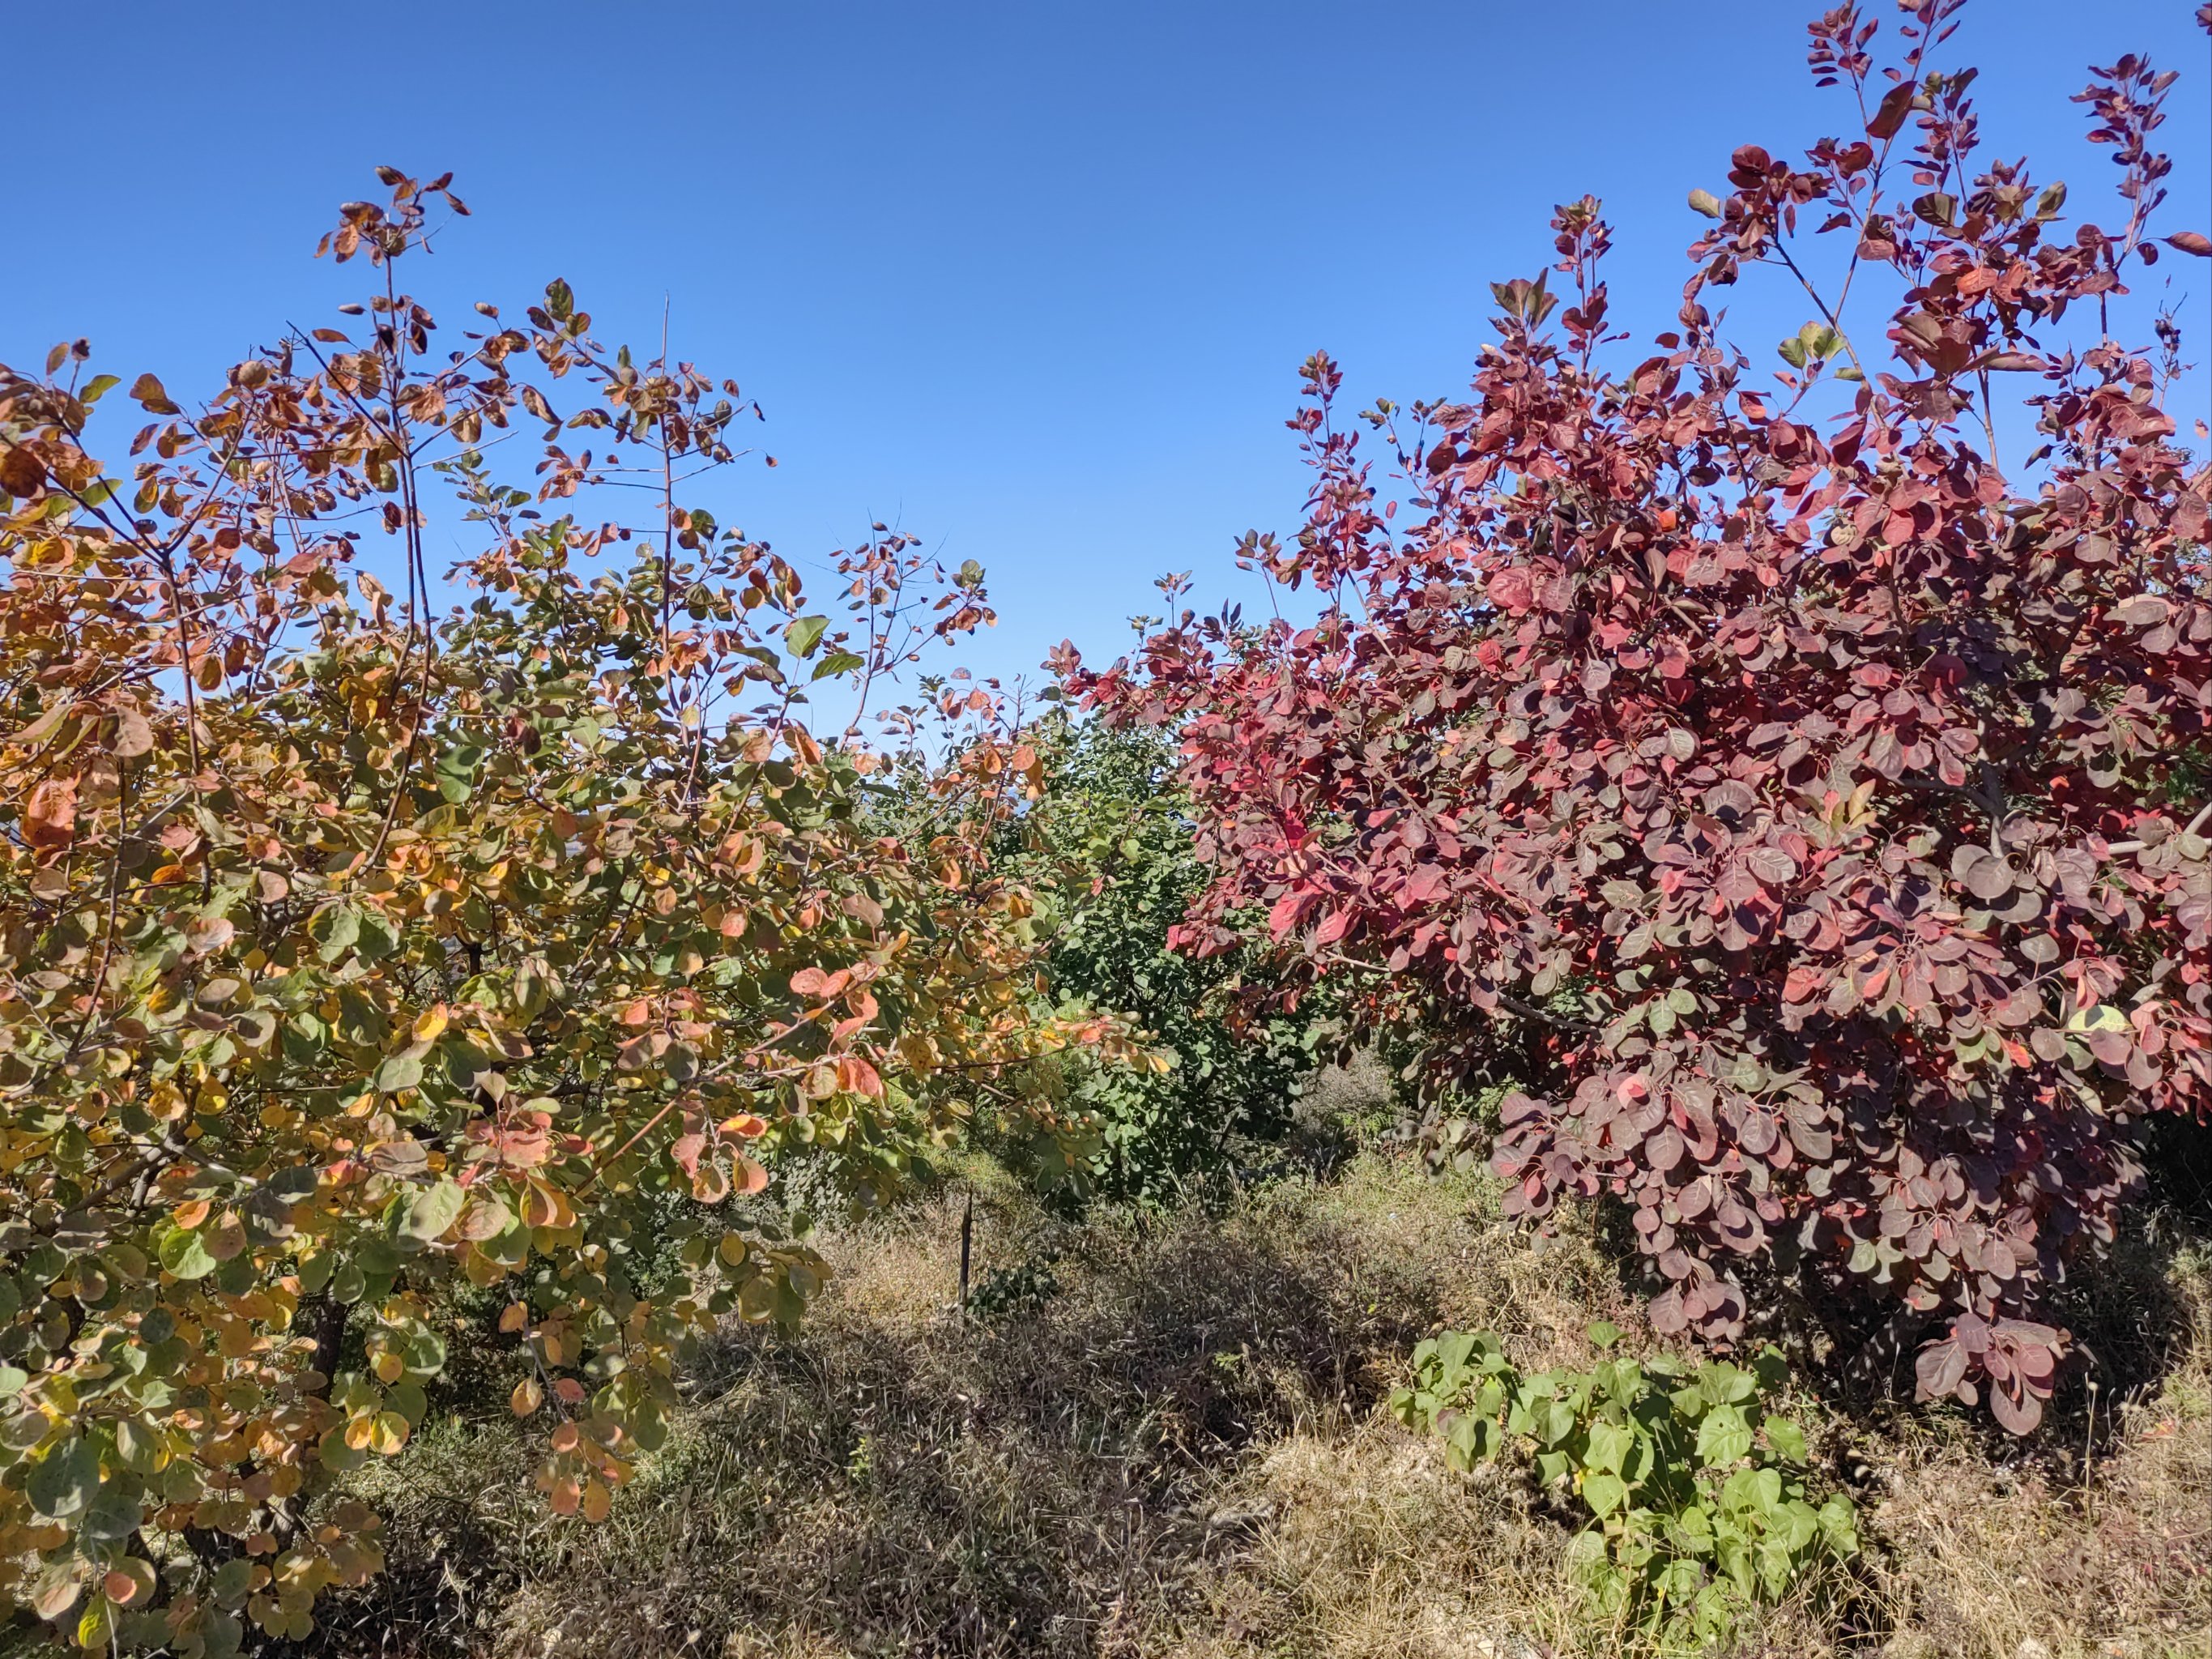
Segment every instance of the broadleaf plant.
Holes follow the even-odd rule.
[[[318,1592],[378,1568],[375,1516],[322,1496],[362,1459],[404,1454],[463,1309],[484,1303],[527,1368],[512,1405],[544,1437],[538,1484],[555,1511],[596,1520],[665,1431],[684,1346],[724,1316],[790,1320],[825,1272],[777,1202],[777,1170],[805,1158],[857,1203],[879,1201],[963,1126],[976,1090],[1070,1045],[1127,1048],[1120,1027],[1044,998],[1032,900],[992,862],[991,838],[1040,781],[989,692],[963,683],[927,706],[874,708],[919,652],[988,616],[980,570],[939,574],[905,538],[878,534],[839,561],[839,593],[817,609],[793,567],[696,502],[755,412],[732,382],[600,344],[566,283],[510,324],[489,305],[453,340],[395,274],[459,206],[448,185],[384,170],[387,202],[348,204],[325,247],[381,278],[365,302],[246,360],[194,414],[148,374],[129,393],[151,416],[118,471],[87,447],[118,384],[65,345],[37,374],[0,368],[0,1613],[26,1606],[88,1648],[222,1654],[245,1632],[303,1635]],[[427,562],[432,525],[471,541],[441,617]],[[875,792],[895,756],[926,806],[893,816]],[[526,483],[501,476],[508,453],[533,458]],[[1037,1133],[1077,1128],[1037,1102]]]
[[[1844,1566],[1859,1551],[1855,1504],[1840,1492],[1813,1504],[1807,1481],[1808,1443],[1802,1429],[1769,1404],[1787,1381],[1779,1351],[1768,1346],[1747,1367],[1717,1360],[1690,1367],[1664,1354],[1643,1361],[1614,1352],[1620,1332],[1600,1323],[1589,1334],[1603,1356],[1592,1367],[1522,1373],[1491,1333],[1444,1332],[1415,1347],[1413,1382],[1392,1392],[1391,1410],[1406,1425],[1443,1433],[1453,1468],[1491,1461],[1526,1470],[1542,1492],[1561,1494],[1585,1522],[1570,1548],[1570,1565],[1601,1620],[1661,1652],[1698,1653],[1723,1645],[1745,1613],[1802,1589],[1808,1578]]]
[[[1206,877],[1194,858],[1190,808],[1173,781],[1173,746],[1158,732],[1073,721],[1056,713],[1027,728],[1045,776],[1043,793],[1007,831],[1004,862],[1036,891],[1050,944],[1047,966],[1057,992],[1125,1016],[1160,1056],[1154,1066],[1133,1066],[1086,1049],[1054,1062],[1057,1090],[1095,1138],[1051,1137],[1030,1162],[1054,1190],[1159,1205],[1211,1190],[1236,1170],[1278,1160],[1292,1129],[1297,1103],[1329,1031],[1324,1001],[1249,1014],[1245,959],[1233,953],[1199,959],[1171,949],[1168,940]]]
[[[1981,149],[1971,71],[1942,66],[1960,0],[1915,0],[1878,68],[1878,22],[1845,4],[1811,24],[1814,78],[1840,90],[1850,127],[1792,157],[1747,144],[1690,206],[1705,217],[1674,328],[1621,357],[1601,270],[1612,233],[1589,198],[1559,208],[1551,270],[1496,287],[1498,340],[1481,352],[1471,399],[1372,409],[1387,477],[1336,410],[1340,369],[1316,356],[1294,426],[1316,469],[1310,520],[1293,542],[1249,537],[1241,562],[1293,590],[1265,626],[1183,612],[1103,672],[1058,663],[1107,719],[1174,727],[1212,879],[1179,934],[1197,952],[1271,947],[1286,998],[1331,980],[1365,1027],[1419,1030],[1446,1079],[1484,1074],[1503,1049],[1519,1068],[1494,1154],[1512,1212],[1540,1220],[1567,1195],[1616,1195],[1657,1279],[1654,1323],[1730,1343],[1793,1282],[1813,1306],[1848,1310],[1843,1337],[1917,1342],[1922,1395],[1981,1399],[2014,1431],[2038,1423],[2069,1342],[2045,1307],[2070,1260],[2111,1240],[2138,1184],[2141,1120],[2212,1106],[2212,883],[2205,767],[2212,658],[2204,541],[2211,480],[2163,405],[2179,367],[2177,325],[2130,302],[2130,289],[2161,256],[2212,253],[2201,233],[2153,234],[2170,163],[2154,146],[2172,76],[2130,56],[2098,70],[2080,100],[2119,174],[2117,222],[2069,218],[2066,187]],[[1813,313],[1769,380],[1724,337],[1711,302],[1752,271],[1796,286]]]

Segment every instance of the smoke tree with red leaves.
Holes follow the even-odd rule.
[[[1417,1021],[1438,1069],[1464,1076],[1504,1049],[1520,1057],[1494,1155],[1511,1212],[1541,1219],[1565,1196],[1617,1195],[1662,1282],[1653,1325],[1727,1343],[1786,1281],[1890,1316],[1893,1337],[1918,1341],[1920,1395],[1987,1401],[2015,1432],[2038,1423],[2069,1339],[2039,1316],[2071,1257],[2110,1241],[2141,1176],[2134,1135],[2148,1113],[2203,1113],[2212,1099],[2212,874],[2204,834],[2212,645],[2203,545],[2208,489],[2166,412],[2179,334],[2162,314],[2148,349],[2123,337],[2130,283],[2167,251],[2212,252],[2201,234],[2151,234],[2169,163],[2151,144],[2172,76],[2125,57],[2080,95],[2121,170],[2118,228],[2063,220],[2065,188],[1980,153],[1970,71],[1936,70],[1960,0],[1920,0],[1896,29],[1897,66],[1876,68],[1878,26],[1846,5],[1810,25],[1814,77],[1857,104],[1852,130],[1790,160],[1748,145],[1733,155],[1727,199],[1692,193],[1708,218],[1673,331],[1641,362],[1613,367],[1601,264],[1609,234],[1593,198],[1559,208],[1553,270],[1497,288],[1498,340],[1481,353],[1471,399],[1369,412],[1399,471],[1383,483],[1334,410],[1340,369],[1316,356],[1295,427],[1317,473],[1296,542],[1248,538],[1239,562],[1320,599],[1310,625],[1182,615],[1103,672],[1059,664],[1108,720],[1175,726],[1212,875],[1178,938],[1200,954],[1270,941],[1286,1000],[1338,976],[1369,1031]],[[1801,285],[1812,312],[1771,386],[1723,336],[1708,303],[1754,264]],[[1876,295],[1883,327],[1849,314]]]

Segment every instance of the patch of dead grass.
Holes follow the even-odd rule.
[[[1638,1324],[1615,1273],[1589,1236],[1571,1230],[1541,1255],[1499,1224],[1486,1183],[1431,1180],[1406,1163],[1366,1157],[1327,1183],[1289,1182],[1245,1194],[1224,1214],[1057,1223],[1005,1181],[978,1180],[976,1273],[1048,1261],[1055,1291],[985,1322],[954,1315],[961,1193],[945,1194],[829,1242],[839,1275],[799,1335],[736,1330],[696,1368],[692,1407],[599,1528],[552,1521],[525,1486],[531,1455],[513,1428],[495,1422],[432,1430],[371,1495],[393,1516],[388,1579],[331,1607],[322,1652],[851,1659],[866,1656],[1164,1656],[1167,1659],[1534,1659],[1620,1652],[1613,1632],[1587,1628],[1562,1574],[1565,1535],[1499,1477],[1448,1471],[1432,1442],[1401,1431],[1379,1407],[1414,1340],[1442,1326],[1498,1329],[1524,1364],[1589,1358],[1581,1331],[1595,1317]],[[1871,1544],[1852,1631],[1785,1607],[1746,1636],[1745,1652],[1988,1656],[2059,1659],[2197,1653],[2212,1620],[2212,1274],[2185,1250],[2159,1268],[2178,1318],[2155,1385],[2115,1428],[2087,1484],[2051,1459],[2013,1463],[1972,1428],[1903,1414],[1887,1433],[1851,1442],[1875,1482],[1862,1497]]]
[[[2152,1656],[2212,1656],[2212,1273],[2201,1250],[2183,1250],[2165,1264],[2164,1287],[2171,1299],[2170,1364],[2134,1399],[2121,1401],[2086,1476],[2077,1458],[2014,1456],[1960,1422],[1918,1424],[1897,1432],[1881,1449],[1873,1527],[1886,1546],[1880,1588],[1900,1632],[1899,1659],[2014,1659],[2041,1650],[2053,1659],[2152,1659]],[[2097,1433],[2095,1422],[2054,1425],[2053,1435]]]

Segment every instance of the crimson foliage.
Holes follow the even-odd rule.
[[[1470,400],[1370,410],[1401,482],[1382,484],[1333,410],[1340,370],[1316,356],[1297,428],[1318,475],[1296,543],[1249,538],[1241,561],[1319,599],[1311,625],[1183,616],[1103,673],[1060,662],[1108,720],[1175,725],[1212,876],[1179,937],[1200,954],[1272,940],[1288,998],[1340,975],[1370,1025],[1426,1020],[1447,1066],[1509,1040],[1544,1061],[1506,1103],[1495,1158],[1514,1210],[1540,1218],[1565,1194],[1619,1194],[1665,1283],[1652,1322],[1725,1342],[1744,1328],[1753,1264],[1788,1259],[1830,1290],[1891,1305],[1927,1395],[1988,1401],[2017,1432],[2037,1423],[2068,1341],[2039,1307],[2080,1248],[2108,1241],[2141,1173],[2130,1144],[2141,1117],[2212,1103],[2212,886],[2200,765],[2212,702],[2212,619],[2203,546],[2209,493],[2162,406],[2179,337],[2164,315],[2147,350],[2117,335],[2129,281],[2161,253],[2149,230],[2168,164],[2150,143],[2172,77],[2123,58],[2080,96],[2121,170],[2117,229],[2062,219],[2066,189],[1978,151],[1970,71],[1935,70],[1960,0],[1907,3],[1894,68],[1876,68],[1877,27],[1846,5],[1811,25],[1814,74],[1856,102],[1852,130],[1790,160],[1751,145],[1735,152],[1725,201],[1696,191],[1690,206],[1717,222],[1695,244],[1679,322],[1640,362],[1611,366],[1598,203],[1558,210],[1555,272],[1497,287],[1498,342],[1482,351]],[[1794,277],[1816,316],[1789,341],[1771,386],[1720,334],[1708,301],[1753,264]],[[1887,307],[1886,326],[1851,327],[1850,298]],[[2212,244],[2186,231],[2165,246],[2203,256]]]

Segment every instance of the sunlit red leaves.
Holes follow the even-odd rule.
[[[849,970],[826,971],[818,967],[810,965],[792,975],[789,983],[793,994],[811,1000],[826,1001],[838,994],[850,981]]]
[[[1212,881],[1174,937],[1187,950],[1273,944],[1286,994],[1334,974],[1364,1024],[1423,1025],[1447,1073],[1513,1079],[1497,1153],[1509,1212],[1543,1218],[1567,1194],[1622,1196],[1662,1279],[1655,1322],[1727,1339],[1748,1314],[1737,1265],[1786,1232],[1832,1283],[1960,1333],[1955,1361],[2010,1427],[2031,1423],[2065,1339],[2030,1317],[2067,1254],[2112,1234],[2136,1176],[2130,1119],[2212,1103],[2212,904],[2200,818],[2212,637],[2204,582],[2205,480],[2175,448],[2152,364],[2098,340],[2070,356],[2017,326],[2113,288],[2161,164],[2142,144],[2163,88],[2132,59],[2091,100],[2125,153],[2127,233],[2042,240],[2063,195],[2034,195],[1996,166],[1971,199],[1872,200],[1873,148],[1855,136],[1814,147],[1808,172],[1754,145],[1733,155],[1729,202],[1692,199],[1716,217],[1674,333],[1622,380],[1541,334],[1536,284],[1498,284],[1501,315],[1468,405],[1437,405],[1394,457],[1407,493],[1388,502],[1333,404],[1335,365],[1308,363],[1313,516],[1294,546],[1255,538],[1243,556],[1326,597],[1316,621],[1250,626],[1188,614],[1079,686],[1108,718],[1176,726]],[[1698,296],[1797,233],[1796,210],[1830,195],[1857,204],[1828,223],[1911,276],[1887,334],[1865,317],[1802,337],[1780,398],[1747,385]],[[2015,483],[1986,451],[1982,372],[2011,370],[2054,453],[2050,477]],[[1876,142],[1970,143],[1962,87],[1906,75],[1870,118]],[[1594,206],[1575,203],[1554,218],[1563,276],[1595,300]],[[1849,349],[1869,373],[1814,415],[1810,362]],[[1816,70],[1849,78],[1866,42],[1847,28],[1816,48]]]
[[[544,1164],[551,1154],[550,1115],[543,1111],[517,1108],[502,1109],[493,1118],[471,1123],[468,1129],[469,1139],[480,1154],[499,1166],[526,1170]]]

